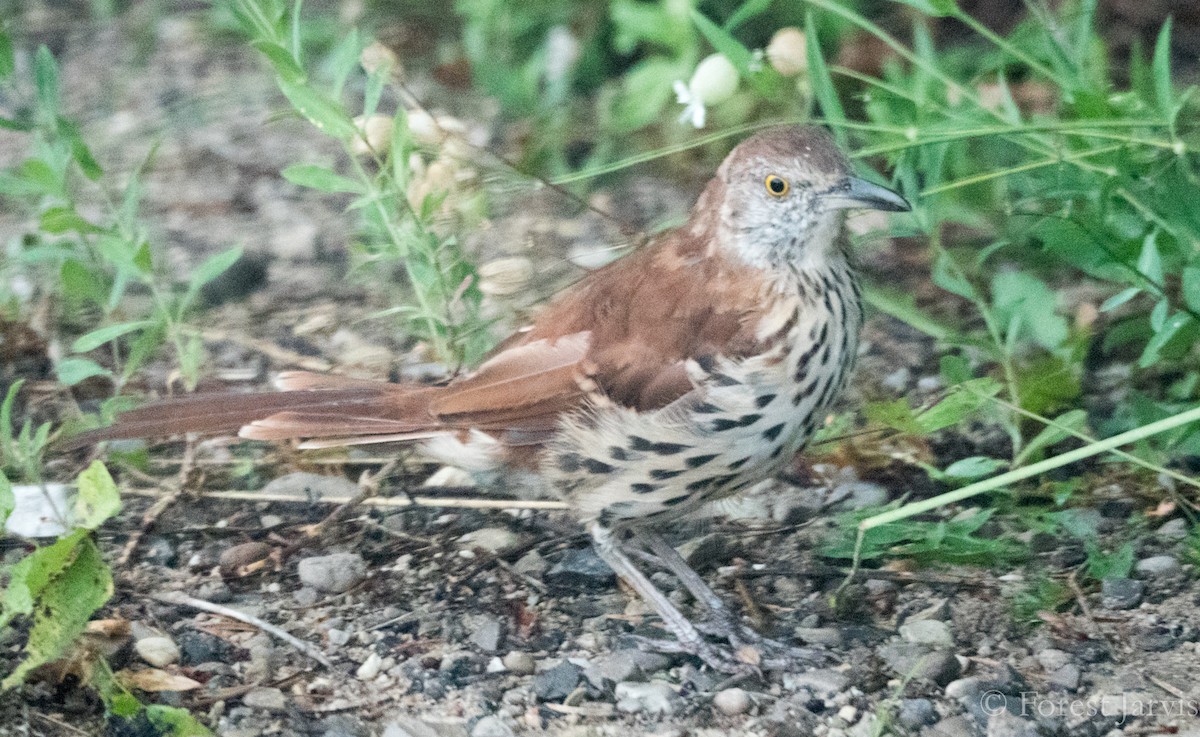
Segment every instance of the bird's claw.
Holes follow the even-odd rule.
[[[728,610],[719,610],[710,614],[708,619],[695,625],[701,633],[726,640],[734,648],[735,652],[742,653],[748,658],[755,658],[751,653],[757,653],[757,665],[770,670],[788,668],[797,664],[812,665],[820,665],[828,662],[831,657],[829,653],[817,649],[794,646],[762,635],[750,627],[743,624]]]
[[[640,636],[634,636],[634,642],[638,648],[648,652],[669,653],[680,653],[694,656],[716,671],[733,675],[761,676],[761,668],[754,661],[755,654],[716,645],[705,640],[684,642],[678,639],[663,639]]]

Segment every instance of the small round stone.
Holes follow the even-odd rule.
[[[179,648],[171,638],[163,636],[149,636],[137,641],[135,645],[135,650],[144,661],[156,667],[162,667],[177,662],[180,658],[181,653]]]
[[[753,704],[748,693],[743,689],[734,687],[722,690],[713,697],[713,706],[724,714],[733,716],[747,712]]]

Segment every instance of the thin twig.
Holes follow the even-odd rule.
[[[314,646],[297,638],[280,628],[262,620],[234,609],[222,606],[176,592],[150,595],[154,600],[171,605],[183,606],[219,615],[251,625],[291,645],[301,653],[316,661],[327,668],[333,669],[333,663],[319,650]]]
[[[185,491],[194,468],[195,452],[195,444],[190,438],[186,443],[183,456],[174,487],[155,501],[143,514],[139,528],[133,532],[116,561],[116,567],[121,568],[127,564],[143,538],[151,530],[158,519]]]
[[[565,510],[570,508],[566,503],[552,500],[520,500],[450,497],[375,497],[361,500],[358,506],[386,507],[410,507],[484,509]],[[289,494],[276,494],[251,491],[207,491],[194,493],[199,498],[306,504],[346,504],[355,497],[331,496],[315,499]],[[125,489],[123,493],[142,496],[158,496],[159,492],[153,489],[132,489]]]

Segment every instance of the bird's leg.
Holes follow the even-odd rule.
[[[749,645],[759,649],[767,661],[787,660],[809,662],[817,662],[827,659],[826,655],[818,650],[794,647],[763,636],[740,622],[737,616],[673,547],[656,531],[641,529],[635,532],[635,538],[649,549],[679,580],[698,602],[708,610],[709,622],[694,627],[707,633],[728,640],[733,647],[739,648]]]
[[[678,639],[677,643],[653,642],[655,648],[671,651],[680,651],[695,655],[715,669],[730,673],[753,672],[755,667],[734,657],[706,640],[696,626],[689,621],[646,576],[621,549],[611,530],[593,521],[587,528],[592,537],[597,554],[653,609],[658,613],[667,629]]]

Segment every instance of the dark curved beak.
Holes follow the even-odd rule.
[[[892,190],[863,179],[851,176],[821,198],[827,209],[866,209],[896,212],[908,212],[912,209],[909,203],[899,194]]]

